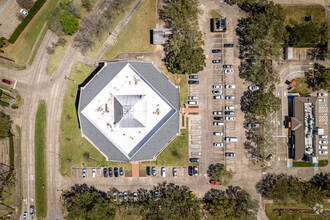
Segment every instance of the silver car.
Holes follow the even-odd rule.
[[[235,98],[235,96],[226,96],[225,99],[228,100],[234,100]]]

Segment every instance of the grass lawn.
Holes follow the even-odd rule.
[[[66,44],[63,46],[57,46],[54,50],[54,52],[50,57],[48,68],[48,74],[51,75],[52,75],[60,63],[63,58],[64,55],[69,44],[73,37],[74,36],[64,36],[62,37],[66,40]]]
[[[320,160],[318,164],[319,167],[323,167],[328,165],[328,160]]]
[[[288,204],[284,205],[270,204],[266,204],[265,207],[266,214],[269,219],[272,220],[278,219],[287,220],[297,219],[304,220],[309,220],[314,219],[312,220],[324,219],[324,218],[321,216],[314,213],[295,213],[281,212],[281,217],[278,216],[278,211],[276,210],[272,211],[273,209],[278,208],[299,208],[311,210],[312,209],[308,206],[304,204]],[[323,204],[323,208],[329,209],[330,207],[330,203],[325,203],[327,204]],[[329,219],[329,217],[327,217],[326,219]]]
[[[215,10],[212,10],[211,13],[211,18],[224,17],[222,15]]]
[[[45,35],[46,35],[47,31],[48,31],[48,27],[45,27],[45,28],[41,34],[41,35],[38,42],[37,43],[34,52],[33,50],[33,54],[28,64],[31,65],[32,65],[36,55],[43,40]]]
[[[16,172],[19,172],[19,177],[21,180],[22,176],[21,177],[22,173],[22,168],[21,157],[22,159],[21,154],[21,130],[20,126],[16,125],[15,124],[16,128],[16,129],[18,133],[16,135],[20,136],[19,137],[18,153],[18,157],[19,165],[18,169],[16,166]],[[22,201],[20,198],[19,208],[18,213],[21,213],[22,205]],[[22,192],[22,181],[19,182],[20,192]]]
[[[18,105],[16,106],[21,107],[23,102],[21,96],[18,94],[17,94],[14,100],[15,105]]]
[[[106,34],[100,39],[96,38],[94,41],[95,44],[94,47],[87,51],[86,55],[91,57],[96,55],[96,54],[98,51],[102,46],[108,37],[110,35]],[[128,9],[129,9],[134,5],[135,1],[136,0],[132,0],[132,1],[124,12],[123,12],[118,15],[116,14],[115,13],[114,18],[112,21],[112,26],[109,31],[111,33],[116,27],[126,14]]]
[[[312,163],[301,161],[293,161],[293,167],[314,167],[314,164]]]
[[[63,109],[61,119],[60,143],[61,143],[60,149],[61,159],[61,174],[64,176],[71,176],[71,167],[103,167],[120,166],[124,167],[126,171],[131,171],[132,169],[130,164],[123,164],[119,162],[114,162],[106,161],[106,158],[86,139],[81,137],[81,131],[79,127],[75,103],[77,97],[77,93],[78,85],[72,81],[68,81],[68,84],[65,95]],[[82,83],[96,68],[86,66],[86,65],[79,63],[75,65],[70,77],[78,83]],[[85,159],[84,154],[85,152],[89,153],[90,159]]]
[[[302,79],[295,79],[295,80],[297,83],[293,90],[291,90],[291,93],[300,93],[302,95],[306,95],[312,93],[312,88],[309,88],[306,82],[306,79],[304,78],[300,78]]]
[[[104,57],[104,59],[112,59],[116,57],[120,53],[146,52],[150,52],[155,49],[155,45],[150,44],[150,30],[156,27],[156,2],[158,1],[152,0],[145,0],[144,2],[136,13],[125,27],[118,37],[115,45],[109,48]]]
[[[311,5],[307,6],[282,6],[286,17],[285,22],[286,25],[292,25],[289,20],[291,19],[299,23],[301,23],[305,21],[305,16],[309,16],[312,15],[312,21],[322,22],[326,20],[326,15],[324,7],[320,5]]]
[[[45,147],[46,142],[45,138],[46,126],[46,105],[44,101],[41,101],[38,107],[38,110],[36,115],[35,128],[35,178],[36,200],[36,215],[40,218],[46,218],[47,214],[47,192],[46,171],[46,161],[45,163],[46,157],[45,153],[46,145]]]
[[[15,62],[19,64],[23,64],[27,61],[37,37],[41,30],[44,24],[47,19],[47,17],[51,10],[55,7],[58,2],[57,0],[48,0],[32,20],[21,34],[20,36],[13,45],[9,45],[8,47],[4,48],[4,52],[6,52],[2,55],[11,59],[15,60]]]

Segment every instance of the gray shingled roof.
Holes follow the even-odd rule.
[[[115,161],[134,161],[153,160],[173,139],[179,132],[179,111],[180,105],[179,92],[179,88],[173,85],[168,78],[161,73],[151,62],[126,61],[108,63],[90,80],[86,86],[81,89],[78,111],[82,135],[88,139],[100,152],[106,156],[108,160]],[[163,99],[172,106],[172,110],[156,125],[134,149],[127,155],[119,149],[94,126],[81,112],[90,102],[127,64],[131,65],[150,86],[163,97]]]

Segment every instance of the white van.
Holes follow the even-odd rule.
[[[191,105],[197,105],[198,103],[198,101],[188,101],[188,104]]]
[[[235,137],[225,137],[225,141],[228,142],[236,142],[239,140]]]

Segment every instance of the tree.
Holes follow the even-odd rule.
[[[31,9],[34,4],[34,1],[32,0],[16,0],[20,7],[22,8]]]
[[[0,114],[0,138],[10,137],[9,136],[11,135],[10,131],[12,123],[11,118],[10,120],[10,116],[6,115],[5,113],[1,111]]]
[[[266,116],[271,113],[279,110],[281,106],[281,99],[275,96],[274,94],[275,86],[271,86],[268,91],[269,92],[264,92],[260,90],[256,91],[252,99],[249,104],[249,110],[252,114]]]
[[[92,7],[90,0],[81,0],[82,6],[88,11],[90,11]]]
[[[61,13],[60,18],[61,25],[64,32],[69,35],[73,35],[79,28],[79,19],[71,15],[70,14],[68,11],[65,11]]]
[[[225,166],[223,164],[217,163],[218,164],[213,164],[209,165],[209,168],[207,172],[209,176],[211,179],[216,181],[220,183],[219,184],[226,186],[228,186],[230,181],[233,177],[233,173],[232,170],[227,170]]]
[[[330,91],[330,69],[327,69],[326,71],[322,73],[322,74],[319,78],[319,83],[322,89],[324,89]]]

